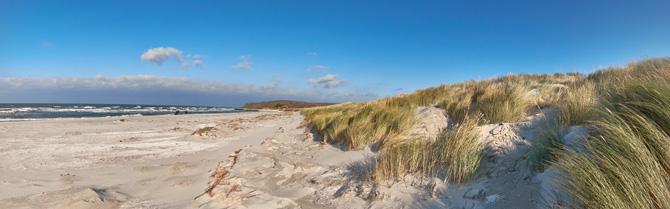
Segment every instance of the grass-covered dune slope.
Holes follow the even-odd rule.
[[[323,107],[303,109],[301,113],[306,116],[306,121],[318,134],[335,143],[341,143],[351,149],[358,149],[374,144],[378,149],[374,178],[378,181],[399,178],[408,174],[420,177],[439,177],[453,183],[465,182],[475,177],[485,151],[484,146],[477,139],[479,135],[477,127],[485,124],[518,122],[524,120],[529,112],[552,107],[552,117],[547,117],[546,126],[538,131],[534,144],[530,148],[528,169],[534,172],[541,172],[549,166],[556,168],[561,178],[557,186],[565,189],[573,199],[566,207],[607,208],[670,208],[670,58],[653,58],[635,62],[623,67],[611,67],[598,70],[590,74],[519,75],[513,74],[490,79],[437,86],[419,90],[412,94],[400,95],[363,103],[346,103]],[[446,112],[450,125],[435,139],[411,138],[408,133],[417,124],[416,109],[423,106],[438,106]],[[580,146],[564,146],[561,140],[569,128],[576,125],[587,126],[590,134],[578,142]]]

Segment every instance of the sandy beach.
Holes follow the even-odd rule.
[[[265,139],[271,137],[284,125],[300,120],[299,116],[270,112],[249,112],[229,114],[203,114],[83,119],[65,119],[0,123],[0,208],[195,208],[208,201],[208,197],[194,200],[208,185],[209,176],[219,161],[227,159],[229,153],[246,145],[257,146]],[[217,130],[202,136],[192,134],[196,129],[213,126]]]
[[[359,190],[366,188],[369,196],[371,183],[362,178],[372,164],[373,153],[369,150],[347,151],[337,145],[324,144],[322,139],[300,124],[305,118],[297,112],[246,112],[240,113],[173,115],[109,118],[44,120],[0,123],[0,148],[0,208],[344,208],[360,208],[369,205]],[[209,132],[195,134],[197,129],[213,127]],[[405,199],[398,199],[407,202],[414,193],[407,193]],[[216,179],[216,175],[225,169],[226,175]],[[378,205],[385,206],[393,201]]]

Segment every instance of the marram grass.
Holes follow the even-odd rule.
[[[670,59],[651,59],[633,63],[622,69],[599,71],[589,76],[590,80],[599,85],[603,98],[595,108],[595,116],[589,124],[591,136],[583,142],[583,148],[563,152],[556,164],[564,181],[559,183],[575,198],[577,204],[572,207],[594,208],[670,208],[670,125],[670,65]]]
[[[469,119],[465,118],[464,122],[449,130],[444,131],[435,141],[415,139],[403,142],[391,142],[385,150],[381,151],[376,161],[375,170],[375,176],[377,180],[396,179],[401,178],[408,174],[418,175],[422,177],[439,175],[443,176],[445,180],[454,183],[461,183],[473,177],[478,169],[483,153],[483,145],[479,143],[477,139],[479,133],[477,129],[478,118]]]
[[[437,86],[419,90],[411,94],[401,94],[371,102],[357,103],[346,103],[328,106],[302,109],[301,113],[306,116],[306,123],[323,137],[337,143],[342,143],[351,149],[367,146],[382,139],[382,146],[387,138],[401,138],[418,123],[415,117],[416,108],[422,106],[438,105],[447,111],[449,118],[456,123],[461,123],[467,117],[480,117],[479,124],[507,122],[517,122],[523,119],[528,111],[537,105],[537,100],[550,101],[556,101],[559,95],[555,91],[556,85],[567,85],[582,81],[584,76],[548,75],[519,75],[511,74],[497,78],[479,81],[469,81],[457,84]],[[529,94],[534,88],[537,93]],[[556,104],[549,102],[548,106]]]
[[[528,163],[529,169],[533,172],[543,172],[545,168],[557,160],[563,148],[562,139],[567,133],[567,127],[558,125],[554,122],[546,125],[540,125],[542,128],[538,132],[534,142],[528,151]]]
[[[575,125],[581,125],[587,122],[593,109],[597,102],[597,96],[595,90],[595,84],[591,82],[588,82],[580,85],[574,85],[567,89],[563,99],[558,102],[557,109],[558,124],[562,126]]]
[[[483,115],[480,124],[510,122],[517,122],[523,119],[529,110],[538,106],[555,106],[562,96],[561,89],[566,85],[574,85],[582,82],[585,78],[580,75],[569,76],[561,75],[517,75],[512,74],[498,78],[478,81],[470,81],[452,85],[450,95],[445,97],[441,102],[440,106],[447,111],[449,118],[460,123],[467,116],[472,117],[479,114]]]
[[[573,201],[567,207],[582,208],[670,208],[670,58],[656,58],[635,62],[623,67],[609,67],[584,76],[580,74],[530,75],[508,75],[490,79],[437,86],[366,103],[348,103],[324,107],[310,108],[301,111],[306,117],[306,123],[324,137],[353,149],[381,141],[376,162],[375,176],[377,180],[401,178],[406,175],[431,176],[441,175],[447,181],[458,183],[475,177],[484,151],[481,145],[477,143],[477,125],[489,123],[516,122],[524,120],[528,113],[537,108],[554,107],[555,111],[547,126],[539,131],[535,142],[529,150],[529,169],[540,172],[549,165],[557,167],[562,179],[559,186],[564,187]],[[417,107],[435,105],[445,109],[451,123],[461,124],[448,129],[436,139],[411,138],[406,135],[419,120],[414,115]],[[576,146],[565,147],[560,143],[570,126],[583,125],[589,127],[589,135]]]
[[[336,143],[342,143],[350,149],[362,147],[383,139],[400,135],[412,128],[416,122],[414,109],[401,107],[399,108],[390,107],[380,102],[370,102],[366,103],[347,103],[315,108],[309,108],[301,110],[302,114],[305,115],[312,128],[326,139]]]

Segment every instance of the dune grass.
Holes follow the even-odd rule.
[[[469,179],[475,174],[479,167],[484,151],[483,145],[477,140],[479,133],[477,126],[480,120],[481,116],[476,116],[472,118],[465,118],[463,122],[453,129],[445,132],[436,143],[435,147],[438,161],[442,166],[447,166],[445,180],[455,183],[460,183]]]
[[[580,85],[574,85],[570,87],[565,91],[563,99],[557,104],[557,115],[558,125],[562,126],[577,125],[583,125],[589,120],[594,107],[597,103],[597,96],[594,82],[587,82]]]
[[[542,118],[545,120],[539,123],[540,127],[538,132],[535,136],[534,144],[529,148],[529,168],[534,172],[541,172],[548,166],[557,160],[559,154],[563,148],[562,139],[567,133],[568,127],[576,125],[585,125],[589,119],[593,118],[593,112],[598,99],[595,90],[595,83],[587,81],[573,84],[565,89],[561,89],[560,95],[561,99],[556,102],[555,108],[555,118]]]
[[[469,114],[470,118],[478,114],[483,114],[480,124],[491,123],[518,122],[523,119],[531,108],[538,106],[544,107],[556,105],[563,96],[562,91],[566,85],[574,85],[581,82],[586,78],[580,74],[576,74],[568,76],[563,74],[549,75],[519,75],[512,74],[502,77],[479,81],[470,81],[453,85],[451,89],[451,95],[442,100],[441,107],[447,111],[449,118],[455,121],[461,121]]]
[[[375,101],[377,102],[359,103],[348,103],[316,108],[310,108],[301,110],[301,112],[314,130],[325,138],[336,143],[342,143],[350,149],[358,148],[389,137],[398,136],[413,127],[416,122],[414,115],[414,109],[400,106],[396,107],[383,101]]]
[[[585,143],[588,155],[571,151],[558,164],[568,180],[564,186],[575,195],[582,204],[587,207],[591,205],[606,208],[670,208],[670,138],[667,131],[670,113],[668,107],[670,100],[670,92],[666,88],[663,100],[664,105],[648,101],[614,103],[603,106],[604,110],[599,110],[600,117],[598,121],[594,123],[594,134]],[[629,87],[630,93],[650,94],[649,90],[658,90],[645,86]]]
[[[552,106],[562,97],[561,90],[565,85],[572,85],[585,79],[581,74],[567,75],[560,74],[550,75],[520,75],[510,74],[498,78],[432,87],[419,90],[411,94],[401,94],[371,102],[359,103],[346,103],[330,106],[302,109],[301,113],[306,117],[306,123],[326,140],[345,144],[350,150],[366,146],[378,141],[380,152],[376,162],[376,177],[380,180],[398,178],[408,174],[426,176],[444,175],[445,180],[456,183],[465,181],[475,174],[483,153],[481,145],[477,143],[477,126],[485,123],[517,122],[524,119],[530,109],[539,105]],[[416,107],[437,105],[444,109],[452,122],[459,124],[452,129],[445,131],[437,140],[408,138],[407,134],[419,120],[415,117]]]
[[[423,177],[442,175],[446,181],[454,183],[460,183],[469,179],[475,174],[478,169],[483,153],[483,147],[477,140],[478,135],[477,126],[479,118],[470,119],[465,118],[464,122],[449,130],[442,132],[440,136],[434,141],[415,139],[390,145],[380,153],[376,161],[375,176],[377,180],[397,179],[409,174],[417,175]]]
[[[536,75],[525,75],[510,74],[496,78],[478,81],[470,81],[454,84],[447,84],[418,90],[411,94],[401,94],[371,102],[359,103],[346,103],[322,107],[306,108],[301,110],[302,114],[306,116],[306,122],[320,134],[335,142],[342,142],[352,149],[367,145],[378,140],[400,135],[411,128],[416,124],[415,111],[417,107],[424,106],[438,105],[447,111],[449,118],[455,122],[460,123],[467,117],[480,117],[479,124],[506,122],[517,122],[523,119],[527,112],[541,101],[543,107],[555,105],[561,96],[559,92],[563,86],[572,85],[585,79],[581,74],[566,75],[560,74],[550,75],[546,74]]]
[[[563,147],[562,139],[567,133],[568,127],[559,125],[555,122],[544,125],[542,127],[536,135],[535,141],[528,151],[528,165],[530,170],[536,173],[543,172],[547,167],[558,159]]]
[[[609,67],[584,76],[580,74],[562,75],[507,75],[491,79],[438,86],[420,90],[412,94],[400,95],[365,103],[348,103],[324,107],[302,109],[302,114],[306,116],[306,122],[321,135],[335,142],[341,142],[351,149],[366,146],[377,141],[382,141],[376,161],[375,178],[380,180],[401,178],[406,175],[433,176],[441,175],[448,181],[456,183],[466,181],[476,175],[484,150],[477,140],[476,126],[483,124],[521,121],[534,108],[555,107],[555,116],[539,133],[529,151],[529,168],[539,173],[550,164],[557,167],[563,180],[560,185],[570,192],[576,208],[670,208],[670,58],[656,58],[635,62],[623,67]],[[436,139],[408,138],[405,134],[418,122],[414,115],[417,107],[437,104],[445,110],[451,122],[459,124],[444,132]],[[583,125],[589,127],[589,135],[575,148],[565,148],[560,142],[569,129],[573,125]]]
[[[573,195],[579,205],[572,207],[597,208],[670,208],[670,60],[666,58],[650,59],[631,64],[623,68],[602,70],[590,75],[589,79],[601,87],[603,98],[596,106],[594,119],[590,123],[591,136],[583,142],[582,150],[567,150],[563,152],[556,164],[565,180],[561,182],[562,186]]]

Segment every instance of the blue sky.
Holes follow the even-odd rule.
[[[343,1],[26,1],[0,0],[0,103],[29,102],[127,103],[240,106],[244,103],[280,99],[327,102],[366,101],[437,85],[515,73],[589,72],[600,67],[623,64],[646,57],[670,56],[670,1]]]

